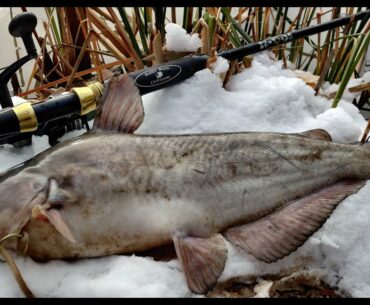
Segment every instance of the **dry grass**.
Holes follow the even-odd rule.
[[[34,32],[34,37],[38,44],[40,51],[33,70],[29,76],[25,92],[19,94],[24,97],[32,93],[43,99],[49,93],[45,89],[61,86],[67,90],[75,85],[83,85],[92,78],[102,81],[105,68],[109,69],[113,66],[123,66],[123,70],[129,72],[141,69],[189,54],[174,54],[164,49],[165,37],[165,25],[173,20],[179,23],[190,33],[199,33],[204,46],[195,53],[210,54],[212,49],[220,51],[237,47],[294,30],[321,23],[325,17],[336,18],[342,13],[353,14],[365,9],[352,7],[342,8],[324,8],[300,7],[294,15],[290,7],[185,7],[181,19],[174,8],[168,9],[164,7],[135,7],[134,9],[105,7],[46,7],[44,11],[49,20],[43,24],[44,33]],[[347,26],[323,32],[316,35],[298,39],[290,43],[271,48],[277,58],[283,60],[285,67],[289,59],[298,69],[312,72],[320,77],[320,83],[316,90],[325,81],[341,84],[333,105],[339,100],[349,79],[355,76],[369,40],[369,21],[351,21]],[[237,62],[238,68],[233,64],[231,74],[241,70],[249,60]],[[116,58],[115,65],[107,65],[106,61],[110,57]],[[28,9],[22,6],[23,12]]]

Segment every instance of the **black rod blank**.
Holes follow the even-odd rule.
[[[317,25],[314,25],[303,29],[299,29],[294,31],[256,42],[237,48],[220,52],[218,55],[230,60],[235,59],[241,59],[245,56],[253,54],[270,48],[274,46],[287,43],[296,39],[301,38],[312,35],[341,26],[348,24],[353,16],[346,16]],[[365,11],[361,12],[354,15],[354,21],[365,19],[369,19],[370,15],[370,9]]]

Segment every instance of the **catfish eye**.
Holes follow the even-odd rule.
[[[41,191],[46,187],[48,186],[48,180],[46,177],[40,176],[35,176],[30,179],[28,179],[29,186],[31,190],[36,192]]]

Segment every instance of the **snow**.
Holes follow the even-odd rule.
[[[362,77],[365,82],[370,82],[370,71],[368,72],[366,72]]]
[[[199,34],[195,33],[191,35],[187,34],[185,29],[178,25],[174,23],[170,23],[165,26],[166,33],[165,38],[166,42],[165,47],[168,51],[183,52],[187,51],[192,52],[197,51],[198,48],[202,47],[202,43],[199,38]]]
[[[13,95],[12,100],[14,106],[22,103],[26,102],[26,100],[22,98],[17,96],[14,96]]]
[[[198,72],[191,78],[176,86],[143,96],[143,100],[146,116],[137,133],[169,133],[173,134],[215,132],[248,131],[299,132],[309,129],[325,128],[337,142],[349,143],[358,141],[366,125],[366,121],[350,100],[342,99],[336,109],[330,108],[331,101],[319,96],[315,96],[312,88],[308,86],[291,71],[282,68],[282,62],[272,60],[266,51],[255,56],[250,68],[231,78],[225,90],[219,77],[207,69]],[[258,261],[250,255],[239,253],[230,243],[226,242],[229,252],[224,272],[218,281],[224,281],[235,276],[274,274],[289,268],[300,268],[318,274],[330,284],[343,290],[355,297],[370,297],[370,267],[369,263],[370,239],[367,234],[370,215],[370,207],[368,200],[370,193],[370,183],[368,182],[360,191],[344,200],[336,209],[321,229],[311,236],[304,245],[290,255],[274,263],[269,264]],[[70,261],[55,260],[42,263],[35,262],[28,258],[18,257],[16,262],[26,281],[36,295],[42,297],[199,297],[189,291],[177,258],[168,262],[158,262],[149,257],[116,255],[108,257]],[[34,137],[34,143],[32,147],[16,149],[6,145],[0,148],[1,171],[27,159],[48,147],[46,137]],[[0,264],[1,283],[0,290],[0,297],[21,297],[22,295],[6,264]],[[71,137],[83,133],[79,131],[67,135]],[[260,296],[266,295],[262,288]]]
[[[229,68],[229,62],[224,58],[220,56],[218,56],[216,62],[212,65],[211,66],[211,71],[216,74],[221,74],[227,72]]]
[[[350,79],[343,93],[342,98],[348,101],[351,101],[355,98],[360,96],[361,95],[361,91],[354,92],[350,92],[349,89],[350,88],[361,84],[364,83],[365,79],[362,77],[363,78]],[[333,92],[337,92],[339,88],[339,84],[332,84],[328,86],[327,87],[323,92],[323,94],[329,94]],[[368,75],[367,77],[365,73],[364,77],[365,75],[368,79]]]
[[[41,137],[33,137],[33,145],[28,147],[16,148],[8,144],[0,145],[0,160],[3,160],[0,163],[0,173],[5,170],[11,167],[21,163],[29,159],[39,153],[51,146],[48,143],[48,136],[43,136]],[[58,140],[63,141],[75,137],[87,131],[84,128],[83,130],[77,130],[70,132],[66,134]]]
[[[168,133],[172,134],[235,131],[258,131],[297,132],[317,128],[325,128],[332,136],[334,141],[346,143],[358,140],[367,123],[355,106],[344,100],[340,102],[337,108],[331,109],[331,102],[325,98],[314,95],[314,90],[297,77],[293,71],[283,69],[281,61],[277,62],[269,58],[267,52],[262,55],[257,55],[252,63],[252,67],[232,77],[228,83],[225,90],[219,77],[207,69],[200,71],[180,85],[146,95],[143,99],[146,118],[137,131],[139,133]]]

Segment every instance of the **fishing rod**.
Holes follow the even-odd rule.
[[[47,134],[51,145],[56,144],[58,139],[66,132],[66,121],[72,124],[77,119],[83,119],[88,130],[87,115],[91,114],[96,108],[96,101],[101,98],[104,88],[98,81],[85,87],[74,88],[70,91],[36,104],[28,102],[12,107],[7,107],[0,112],[0,144],[7,143],[12,144],[21,143],[26,139],[25,143],[29,145],[32,134],[41,135]],[[204,55],[191,55],[159,65],[129,73],[142,95],[156,91],[169,86],[177,84],[189,78],[202,69],[206,68],[209,56]],[[244,56],[254,54],[291,41],[345,25],[352,21],[368,20],[370,16],[370,9],[353,15],[339,18],[323,23],[276,36],[240,47],[220,52],[216,55],[229,60],[242,60]]]
[[[205,68],[209,57],[206,55],[192,55],[169,62],[156,67],[130,73],[139,89],[141,94],[143,95],[183,81],[191,76],[195,73]],[[348,24],[351,20],[352,16],[346,16],[331,21],[301,29],[269,38],[240,47],[220,52],[216,55],[229,60],[242,60],[245,56],[257,53],[271,48],[278,45],[285,44],[294,40],[319,33],[331,29]],[[362,12],[358,13],[353,16],[354,21],[365,19],[369,19],[370,15],[370,9]]]

